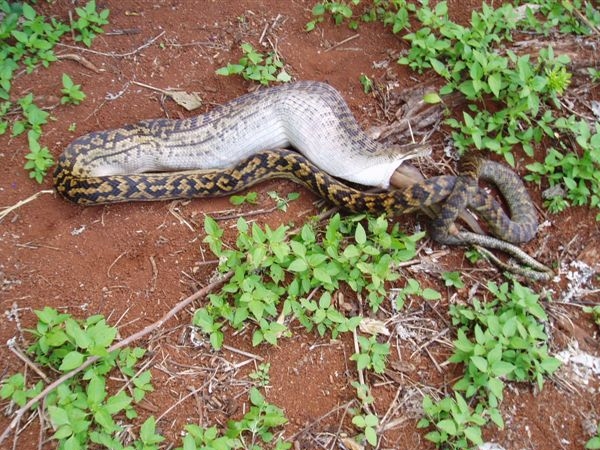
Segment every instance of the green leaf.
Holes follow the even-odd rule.
[[[130,396],[124,391],[120,391],[119,393],[109,398],[106,403],[106,409],[109,413],[113,415],[118,413],[124,409],[131,404],[132,400]]]
[[[355,245],[351,244],[345,248],[343,252],[343,256],[349,259],[353,259],[359,257],[360,255],[360,250]]]
[[[451,436],[455,436],[457,433],[457,429],[456,424],[453,420],[447,419],[439,421],[436,425],[436,427],[440,430],[446,433]]]
[[[498,73],[494,73],[489,76],[487,81],[490,88],[490,89],[496,98],[500,98],[500,90],[502,86],[501,75]]]
[[[210,334],[210,341],[211,345],[215,350],[219,350],[222,348],[224,340],[224,334],[219,331],[215,331]]]
[[[94,413],[94,421],[100,425],[106,433],[111,433],[118,430],[118,428],[115,423],[112,417],[105,407],[99,407]]]
[[[307,270],[308,270],[308,265],[305,260],[301,258],[297,258],[288,266],[288,270],[294,272],[303,272]]]
[[[36,13],[34,9],[28,4],[23,2],[22,7],[22,13],[24,17],[28,20],[32,21],[36,18]]]
[[[12,130],[12,134],[13,136],[17,136],[23,133],[26,129],[25,122],[20,120],[18,120],[13,123]]]
[[[491,373],[495,376],[499,377],[501,376],[505,376],[512,372],[514,369],[514,365],[510,363],[503,361],[498,361],[494,363],[493,363],[491,367]]]
[[[377,445],[377,434],[375,429],[370,427],[366,427],[364,431],[365,437],[367,441],[371,446],[376,447]]]
[[[256,406],[262,406],[265,404],[265,400],[261,393],[260,392],[256,387],[252,387],[249,392],[249,395],[251,403]]]
[[[163,442],[164,438],[162,436],[155,434],[156,428],[156,421],[154,416],[150,416],[142,425],[140,428],[140,438],[145,445],[152,444]]]
[[[105,385],[105,381],[103,377],[97,376],[93,376],[89,382],[86,391],[89,403],[97,405],[103,401],[106,396]]]
[[[332,283],[332,279],[328,272],[324,269],[320,267],[316,267],[313,272],[313,277],[314,275],[315,279],[325,284],[330,284]]]
[[[352,423],[356,426],[361,429],[364,429],[365,427],[366,426],[364,417],[361,415],[357,415],[352,418]]]
[[[313,7],[312,11],[312,15],[315,16],[320,16],[325,14],[325,6],[321,3],[316,3]]]
[[[62,75],[62,83],[64,87],[64,88],[69,89],[73,87],[74,85],[74,84],[72,80],[69,76],[68,74],[64,73]]]
[[[488,384],[487,386],[489,390],[493,395],[499,399],[503,399],[503,395],[504,383],[498,378],[491,378],[488,380]]]
[[[547,374],[551,374],[553,373],[560,367],[561,363],[557,358],[552,357],[548,357],[548,358],[542,360],[540,364],[543,369]]]
[[[359,223],[358,223],[356,227],[355,234],[355,241],[360,245],[364,245],[366,242],[366,232],[363,226]]]
[[[495,408],[490,408],[489,413],[491,420],[501,429],[505,428],[504,427],[504,423],[503,419],[499,410]]]
[[[79,352],[75,351],[71,351],[64,357],[62,363],[58,369],[64,372],[67,372],[81,366],[84,360],[84,355]]]
[[[211,332],[214,328],[214,319],[212,315],[208,311],[206,308],[200,308],[195,311],[193,320],[193,324],[201,328],[205,332]]]
[[[441,103],[442,101],[441,97],[435,92],[430,92],[425,94],[423,98],[424,102],[430,104],[434,104]]]
[[[441,299],[441,293],[434,289],[430,288],[425,288],[422,293],[422,297],[426,300],[437,300]]]
[[[28,43],[29,39],[29,35],[26,33],[22,31],[17,30],[13,30],[11,34],[18,41],[22,43]]]
[[[282,69],[278,75],[277,77],[277,81],[284,83],[290,82],[292,78],[286,71]]]
[[[67,413],[65,409],[61,408],[52,405],[48,405],[48,413],[50,417],[52,423],[55,428],[58,428],[63,425],[69,424],[69,418]]]
[[[596,436],[598,437],[594,437],[587,442],[585,446],[585,449],[591,450],[595,450],[600,449],[600,436]]]
[[[482,357],[478,356],[471,356],[470,361],[476,366],[478,370],[484,373],[487,373],[488,367],[488,363],[486,359]]]
[[[467,438],[468,439],[473,443],[477,445],[479,445],[483,443],[482,436],[482,432],[480,427],[471,426],[466,428],[465,427],[464,433]]]
[[[62,447],[63,450],[80,450],[83,448],[80,443],[76,436],[72,435],[74,436],[69,437],[67,440],[62,442],[63,446]]]

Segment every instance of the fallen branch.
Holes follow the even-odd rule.
[[[54,190],[43,190],[38,192],[23,200],[18,201],[17,203],[11,206],[4,207],[0,209],[0,222],[11,212],[32,201],[42,194],[50,194],[54,193]]]
[[[233,272],[228,272],[218,280],[209,284],[192,295],[181,301],[173,308],[157,321],[147,326],[138,332],[112,345],[107,351],[109,353],[127,346],[159,328],[165,323],[189,305],[196,300],[205,296],[233,276]],[[62,376],[50,384],[41,392],[30,400],[16,412],[14,417],[10,424],[4,431],[0,437],[0,446],[16,427],[25,413],[30,410],[33,405],[46,397],[51,392],[64,382],[85,369],[100,359],[98,356],[91,356],[83,364],[67,373]]]
[[[133,56],[137,54],[154,43],[156,41],[166,33],[163,30],[161,33],[150,39],[140,46],[128,52],[123,53],[107,52],[102,52],[94,50],[66,44],[60,42],[56,44],[58,46],[98,55],[119,58]]]

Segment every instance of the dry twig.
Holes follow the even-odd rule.
[[[23,200],[18,201],[17,203],[11,206],[3,207],[0,211],[0,221],[2,221],[9,213],[34,200],[38,197],[43,194],[50,194],[54,193],[54,190],[42,190],[38,192]]]

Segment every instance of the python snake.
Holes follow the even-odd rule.
[[[152,172],[166,172],[197,169],[223,169],[234,165],[262,150],[289,147],[295,148],[320,169],[335,177],[363,185],[387,188],[392,174],[402,163],[416,154],[403,147],[387,146],[376,142],[363,132],[339,92],[325,83],[302,81],[256,91],[237,98],[202,115],[181,120],[161,119],[147,120],[110,131],[93,132],[76,139],[67,147],[61,162],[70,164],[69,169],[79,176],[100,176]]]
[[[60,156],[54,178],[55,189],[67,199],[83,205],[229,195],[270,178],[288,178],[300,183],[320,196],[351,212],[403,214],[443,202],[442,217],[434,224],[433,235],[437,241],[452,244],[474,244],[505,250],[534,266],[536,261],[507,242],[516,243],[530,241],[537,231],[537,219],[530,199],[520,179],[506,167],[490,161],[476,161],[461,177],[441,176],[420,181],[403,189],[374,193],[363,192],[338,181],[335,177],[366,185],[387,187],[392,172],[405,160],[413,156],[410,152],[391,151],[369,138],[360,128],[338,92],[326,84],[313,82],[300,82],[249,94],[201,116],[180,120],[157,119],[144,121],[114,130],[94,132],[76,139]],[[486,220],[492,233],[503,241],[488,236],[466,232],[452,235],[447,232],[450,224],[465,207],[469,207]],[[496,200],[476,185],[476,177],[496,183],[507,201],[511,214],[510,219]],[[292,145],[303,154],[284,149],[263,150]]]

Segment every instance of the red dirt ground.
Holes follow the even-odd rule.
[[[365,129],[382,123],[375,98],[364,94],[358,79],[362,73],[382,82],[391,76],[401,81],[400,89],[416,84],[416,77],[394,63],[397,52],[408,45],[378,24],[364,25],[356,32],[326,22],[310,35],[303,31],[314,1],[161,1],[110,0],[97,3],[110,9],[110,22],[105,31],[135,30],[134,34],[109,34],[98,37],[91,52],[61,47],[57,52],[81,54],[99,69],[97,73],[67,58],[16,80],[13,90],[15,98],[33,90],[42,105],[51,106],[53,120],[44,128],[43,142],[56,157],[75,136],[149,118],[191,116],[159,93],[130,83],[135,80],[163,89],[174,88],[199,92],[205,102],[200,112],[243,94],[253,86],[238,78],[216,76],[214,70],[240,57],[239,44],[247,41],[266,51],[276,47],[294,78],[328,82],[340,91]],[[301,199],[291,203],[288,211],[253,216],[261,225],[299,224],[316,212],[313,195],[287,181],[272,181],[259,186],[260,204],[234,209],[226,199],[147,204],[128,204],[87,208],[75,206],[54,195],[45,194],[12,213],[0,225],[0,306],[3,311],[18,311],[19,322],[7,314],[0,330],[0,341],[5,342],[35,323],[32,310],[50,306],[80,317],[104,313],[125,338],[158,319],[183,298],[209,282],[213,266],[199,264],[208,254],[202,243],[204,215],[231,209],[236,213],[274,206],[266,191],[301,192]],[[421,350],[397,336],[405,318],[416,318],[430,330],[421,344],[448,326],[447,304],[468,298],[472,285],[501,277],[487,265],[474,268],[463,258],[463,250],[453,248],[438,255],[420,255],[435,271],[406,272],[448,295],[436,305],[413,300],[399,318],[391,340],[394,354],[389,376],[369,378],[377,399],[374,410],[394,426],[383,434],[380,449],[434,448],[416,427],[422,391],[449,388],[459,371],[440,365],[450,354],[445,342],[435,342]],[[345,405],[355,397],[350,383],[357,375],[349,356],[354,352],[351,336],[333,342],[293,326],[293,336],[276,346],[251,346],[251,331],[226,336],[226,344],[241,351],[249,352],[271,363],[267,400],[284,409],[290,423],[282,429],[298,448],[335,448],[326,439],[357,433],[345,417]],[[178,315],[149,339],[138,343],[153,352],[152,374],[156,390],[145,399],[141,416],[158,415],[215,374],[214,390],[204,389],[179,404],[159,422],[159,429],[176,445],[185,423],[223,424],[228,417],[239,417],[244,411],[249,372],[255,369],[255,361],[237,352],[194,348],[189,339],[190,310]],[[547,382],[541,394],[528,385],[512,385],[501,408],[508,424],[503,432],[489,426],[484,437],[509,449],[581,449],[590,436],[588,424],[600,421],[600,400],[597,377],[589,386]],[[567,263],[587,256],[587,263],[597,263],[600,230],[593,211],[574,207],[557,217],[540,212],[550,223],[526,249],[544,261]],[[7,134],[0,137],[0,204],[12,205],[41,189],[29,179],[22,167],[27,147],[24,137],[12,138]],[[576,306],[554,304],[550,309],[554,351],[562,349],[574,338],[583,350],[599,355],[598,330]],[[68,73],[88,97],[80,106],[58,106],[61,74]],[[16,449],[38,449],[39,421],[34,421],[16,437]],[[459,292],[443,287],[439,271],[461,270],[468,287]],[[2,346],[0,373],[2,377],[24,370],[24,364]],[[71,1],[40,5],[44,13],[66,20]],[[464,20],[477,2],[450,1],[453,15]],[[554,299],[560,299],[566,285],[564,272],[560,282],[535,286],[538,291],[554,291]],[[222,371],[225,363],[238,364],[245,361],[253,363],[231,371]],[[146,48],[131,52],[161,33],[161,38]],[[580,299],[587,302],[599,302],[597,291]],[[528,185],[535,200],[541,205],[539,188]],[[374,69],[373,62],[389,61],[389,68]],[[174,207],[192,228],[169,212]],[[413,232],[415,221],[409,218],[405,230]],[[233,218],[220,224],[227,229],[236,223]],[[52,189],[49,177],[41,188]],[[328,49],[358,33],[347,43]],[[0,430],[10,422],[2,416]],[[267,47],[258,44],[262,34]]]

